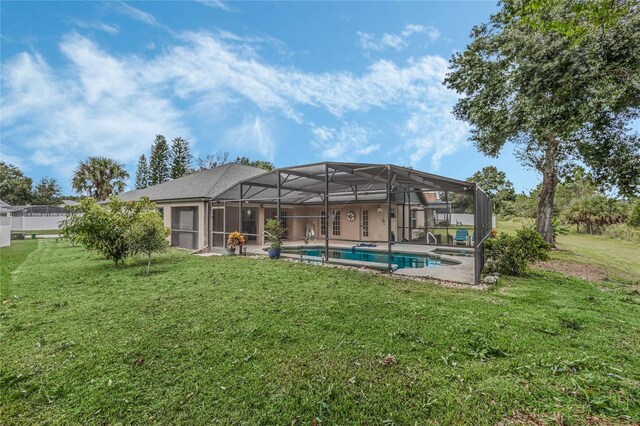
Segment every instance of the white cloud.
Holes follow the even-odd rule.
[[[0,161],[10,164],[19,168],[24,172],[27,168],[27,164],[25,163],[24,159],[18,156],[11,155],[6,153],[4,147],[2,151],[0,154]]]
[[[232,45],[225,44],[208,33],[189,33],[182,36],[189,44],[175,47],[163,56],[156,59],[149,70],[149,78],[159,81],[170,79],[177,94],[184,96],[222,91],[228,91],[251,102],[263,110],[278,110],[300,123],[303,119],[298,106],[308,106],[324,109],[338,117],[346,113],[356,111],[363,112],[372,108],[420,102],[430,87],[439,86],[447,70],[447,60],[437,56],[429,56],[409,61],[405,67],[401,67],[390,61],[380,60],[373,63],[365,73],[359,76],[346,72],[316,74],[303,72],[291,68],[271,66],[253,57],[244,57],[241,51]]]
[[[224,2],[220,0],[195,0],[199,3],[209,7],[216,8],[229,12],[233,10],[233,9]]]
[[[69,21],[75,25],[81,28],[88,29],[94,29],[105,32],[111,35],[117,35],[119,32],[119,28],[116,26],[103,23],[99,22],[93,22],[85,21],[77,19],[73,19]]]
[[[339,159],[349,161],[361,156],[370,154],[380,148],[380,144],[373,144],[368,141],[368,135],[366,129],[354,123],[344,125],[338,129],[330,128],[322,126],[312,128],[314,139],[311,143],[312,147],[319,151],[319,155],[324,159],[331,160]]]
[[[147,149],[157,133],[190,137],[189,131],[182,123],[181,115],[163,93],[162,88],[154,87],[144,82],[135,59],[121,60],[112,57],[85,38],[74,34],[65,38],[60,47],[62,52],[71,64],[70,68],[54,73],[39,55],[22,54],[3,66],[3,87],[2,122],[3,136],[10,136],[12,140],[20,140],[31,153],[30,162],[37,165],[56,165],[61,167],[90,155],[104,155],[132,164],[140,153]]]
[[[114,56],[87,38],[74,34],[65,37],[59,47],[68,65],[54,70],[38,53],[22,53],[2,65],[2,103],[0,107],[3,139],[24,142],[35,164],[53,163],[62,167],[90,155],[106,155],[133,166],[138,155],[147,150],[156,133],[179,135],[198,142],[187,122],[188,116],[208,117],[214,111],[231,117],[240,107],[247,118],[240,125],[226,132],[227,137],[234,136],[241,145],[273,161],[278,148],[269,117],[282,116],[304,125],[309,109],[325,111],[334,117],[335,124],[327,127],[309,126],[314,146],[323,158],[356,158],[380,151],[382,141],[387,151],[401,145],[414,165],[430,155],[435,168],[442,157],[461,149],[468,129],[449,112],[456,99],[455,94],[442,86],[448,63],[440,56],[426,56],[399,63],[377,59],[360,75],[349,72],[309,73],[295,68],[271,65],[245,46],[257,41],[225,33],[216,35],[202,32],[181,34],[172,47],[160,50],[150,59],[134,56]],[[376,144],[369,141],[369,132],[354,119],[374,109],[391,111],[403,124],[401,130],[393,128],[383,129],[391,140],[384,142],[377,133]]]
[[[385,33],[381,36],[377,37],[372,33],[357,31],[360,46],[366,50],[382,51],[388,48],[394,49],[400,51],[408,46],[408,39],[415,34],[424,35],[428,42],[433,42],[440,38],[441,34],[437,28],[430,26],[426,26],[414,24],[407,24],[399,34]]]
[[[227,144],[235,150],[239,148],[245,152],[257,151],[261,155],[263,159],[270,161],[274,160],[275,147],[270,124],[260,117],[256,116],[253,118],[246,118],[242,124],[227,131],[225,137]]]
[[[139,9],[129,5],[121,1],[115,3],[115,10],[124,15],[136,20],[152,26],[159,27],[163,26],[158,22],[154,16]]]
[[[439,169],[442,158],[455,153],[469,146],[467,138],[468,126],[456,120],[450,112],[450,108],[446,104],[438,105],[431,105],[423,104],[418,107],[416,111],[412,112],[404,125],[403,135],[405,139],[404,149],[408,152],[411,166],[417,166],[426,156],[431,156],[431,167],[434,171]]]

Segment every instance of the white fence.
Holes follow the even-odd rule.
[[[473,214],[469,213],[451,213],[451,225],[457,225],[457,224],[473,226]],[[496,215],[491,216],[491,225],[494,229],[496,226]]]
[[[11,222],[10,218],[6,217],[0,217],[0,247],[10,246],[11,242]]]
[[[474,214],[461,214],[451,213],[451,225],[455,225],[458,224],[472,226],[474,225]],[[492,217],[492,227],[495,228],[496,226],[496,218],[494,214]]]
[[[25,231],[58,229],[60,222],[66,219],[67,215],[56,215],[54,216],[14,216],[10,217],[11,222],[10,224],[12,231]]]

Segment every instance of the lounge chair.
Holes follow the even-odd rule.
[[[466,245],[468,245],[469,233],[467,229],[457,229],[455,235],[453,239],[455,245],[458,245],[458,243],[462,243]]]

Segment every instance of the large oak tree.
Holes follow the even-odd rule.
[[[537,207],[537,229],[549,243],[553,243],[552,221],[554,198],[560,170],[579,160],[590,167],[602,186],[616,187],[622,195],[634,195],[640,187],[640,144],[637,137],[629,134],[628,123],[637,117],[640,104],[640,19],[637,5],[626,2],[617,11],[615,22],[596,24],[577,13],[572,1],[542,3],[541,7],[530,9],[519,7],[524,3],[507,0],[489,22],[473,28],[469,46],[451,59],[451,71],[444,83],[462,95],[454,109],[455,116],[472,124],[471,137],[480,151],[491,156],[498,156],[506,142],[516,145],[518,158],[527,166],[534,168],[542,174],[542,184]],[[553,26],[559,22],[577,23],[587,31],[581,31],[579,38],[567,36],[566,31],[556,31]],[[553,25],[539,25],[547,21]]]

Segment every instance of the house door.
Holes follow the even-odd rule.
[[[213,247],[225,247],[224,222],[224,207],[211,207],[211,238],[210,240]]]
[[[364,240],[369,238],[369,210],[367,209],[361,209],[360,222],[360,226],[361,230],[360,235],[361,235],[361,239]]]
[[[242,233],[244,234],[247,241],[257,241],[257,222],[258,208],[244,208],[242,211]]]

